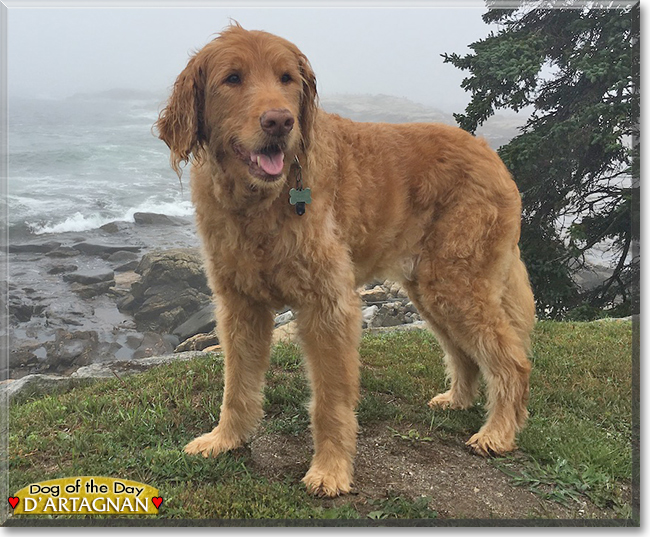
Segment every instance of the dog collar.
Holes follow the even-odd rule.
[[[296,212],[297,215],[301,216],[305,214],[305,205],[311,203],[311,188],[303,188],[302,179],[302,168],[297,156],[295,156],[293,166],[297,168],[296,177],[296,187],[291,189],[289,192],[289,200],[290,204],[295,206]]]

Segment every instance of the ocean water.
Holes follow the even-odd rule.
[[[134,212],[153,212],[176,216],[189,216],[193,214],[189,191],[187,171],[183,176],[183,188],[169,165],[169,149],[151,132],[164,98],[146,95],[132,95],[123,92],[97,95],[83,95],[59,100],[10,98],[8,108],[8,216],[10,237],[12,241],[30,236],[91,230],[113,221],[133,221]]]

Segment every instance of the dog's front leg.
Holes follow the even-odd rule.
[[[241,446],[251,434],[263,415],[262,403],[263,399],[262,391],[265,373],[269,366],[270,346],[274,322],[272,310],[265,305],[254,302],[238,295],[218,298],[220,305],[217,309],[217,322],[221,345],[224,350],[224,393],[218,426],[210,432],[195,439],[184,448],[187,454],[201,454],[206,457],[218,454]]]
[[[356,450],[357,423],[355,409],[359,395],[359,362],[358,347],[361,331],[361,313],[358,295],[351,289],[335,297],[319,296],[310,304],[300,309],[297,320],[300,334],[306,355],[312,391],[311,414],[314,454],[311,466],[303,480],[311,493],[330,497],[349,492],[353,475],[353,460]]]

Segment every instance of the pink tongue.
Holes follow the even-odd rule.
[[[283,169],[283,165],[284,155],[282,151],[271,155],[251,153],[251,160],[259,165],[266,174],[273,175],[277,175],[281,173]]]

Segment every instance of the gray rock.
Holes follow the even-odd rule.
[[[194,313],[210,302],[210,298],[193,288],[179,289],[170,284],[151,287],[145,291],[144,300],[134,313],[134,318],[138,321],[148,322],[153,321],[167,313],[165,328],[169,329],[182,323]]]
[[[185,361],[194,359],[198,357],[206,357],[205,353],[192,351],[147,358],[96,363],[81,367],[69,376],[38,374],[31,374],[16,380],[10,379],[6,381],[0,382],[0,401],[6,397],[11,400],[27,394],[40,395],[57,390],[67,390],[81,385],[85,385],[94,379],[135,374],[162,365],[178,361]]]
[[[378,305],[372,305],[362,310],[362,314],[363,328],[365,328],[373,326],[373,322],[376,315],[379,309]]]
[[[63,281],[78,283],[85,285],[107,282],[114,280],[114,270],[107,271],[92,271],[76,272],[72,274],[67,274],[63,276]]]
[[[50,257],[59,258],[64,258],[73,257],[79,255],[79,251],[71,247],[62,246],[46,253],[46,256]]]
[[[138,305],[138,301],[135,296],[131,293],[124,296],[118,300],[116,304],[119,311],[126,312],[130,312],[136,309]]]
[[[140,258],[139,254],[132,251],[127,251],[121,250],[116,252],[115,252],[108,256],[107,261],[114,263],[123,263],[141,259]]]
[[[198,351],[188,351],[178,353],[152,357],[136,359],[97,363],[82,367],[70,375],[73,379],[96,378],[103,378],[136,374],[158,366],[165,365],[179,361],[186,361],[201,357],[206,357],[205,353]]]
[[[373,321],[373,327],[388,327],[395,326],[407,323],[405,316],[405,313],[400,302],[384,303],[379,309]]]
[[[79,382],[67,376],[36,374],[31,374],[16,380],[12,380],[4,381],[0,386],[0,398],[6,395],[9,400],[16,398],[19,394],[23,395],[48,393],[57,389],[73,387]]]
[[[85,242],[81,242],[73,245],[74,249],[87,255],[108,256],[119,251],[139,252],[142,248],[140,246],[120,245],[111,245]]]
[[[79,325],[81,320],[86,319],[95,315],[95,311],[92,305],[83,300],[79,300],[75,297],[71,296],[64,296],[52,302],[45,308],[45,314],[49,324],[55,327],[62,325]]]
[[[80,366],[89,364],[96,355],[99,343],[98,339],[98,335],[96,331],[76,331],[72,332],[62,329],[58,329],[55,333],[55,340],[51,341],[45,342],[43,346],[46,350],[47,354],[46,363],[51,370],[63,371],[68,368],[74,366]]]
[[[186,248],[188,249],[175,249],[160,251],[156,251],[146,254],[135,271],[143,276],[142,281],[143,286],[148,287],[165,283],[176,285],[181,281],[205,294],[211,294],[203,268],[202,259],[198,249]]]
[[[133,359],[152,357],[172,353],[175,347],[172,343],[168,341],[165,337],[157,333],[151,332],[144,332],[142,341],[133,354]]]
[[[115,284],[114,280],[108,281],[85,285],[86,284],[75,283],[71,284],[71,290],[81,298],[88,299],[104,294],[110,291]]]
[[[183,323],[172,330],[172,334],[176,335],[181,342],[195,335],[212,331],[216,327],[215,309],[214,304],[211,302],[191,316]]]
[[[134,215],[134,220],[136,224],[141,225],[156,225],[154,226],[167,225],[178,226],[180,224],[172,218],[163,214],[153,213],[136,212]]]
[[[406,331],[415,330],[423,330],[428,329],[428,324],[424,321],[414,321],[413,323],[405,324],[398,325],[389,327],[375,327],[369,328],[369,331],[373,333],[380,332]]]
[[[111,366],[115,367],[118,362],[107,362],[103,363],[95,363],[81,367],[70,375],[71,378],[100,378],[113,377],[115,376],[114,371]]]
[[[167,332],[178,329],[182,324],[194,315],[211,304],[211,294],[203,268],[201,257],[197,249],[174,249],[163,251],[157,251],[145,254],[134,272],[141,275],[140,281],[131,284],[130,293],[118,301],[118,310],[132,313],[139,330],[158,332]]]
[[[62,243],[55,241],[47,241],[45,242],[37,242],[22,244],[9,244],[8,249],[9,253],[45,253],[50,252],[60,247]]]
[[[23,303],[9,303],[9,313],[19,322],[26,322],[30,320],[34,313],[34,308],[33,304]]]
[[[117,272],[123,272],[134,271],[137,267],[139,263],[138,259],[128,262],[118,266],[114,269],[116,273]]]
[[[122,221],[115,221],[106,224],[100,227],[99,229],[107,233],[113,234],[121,232],[130,228],[132,224]]]
[[[275,317],[275,327],[281,326],[290,322],[295,318],[294,312],[290,310],[286,312],[279,315]]]
[[[15,345],[12,345],[9,355],[9,365],[10,369],[23,368],[33,368],[38,366],[43,360],[45,356],[45,351],[42,347],[42,343],[37,341],[32,342],[26,342]]]
[[[78,266],[74,264],[58,264],[52,266],[47,272],[52,275],[76,271],[78,268]]]

